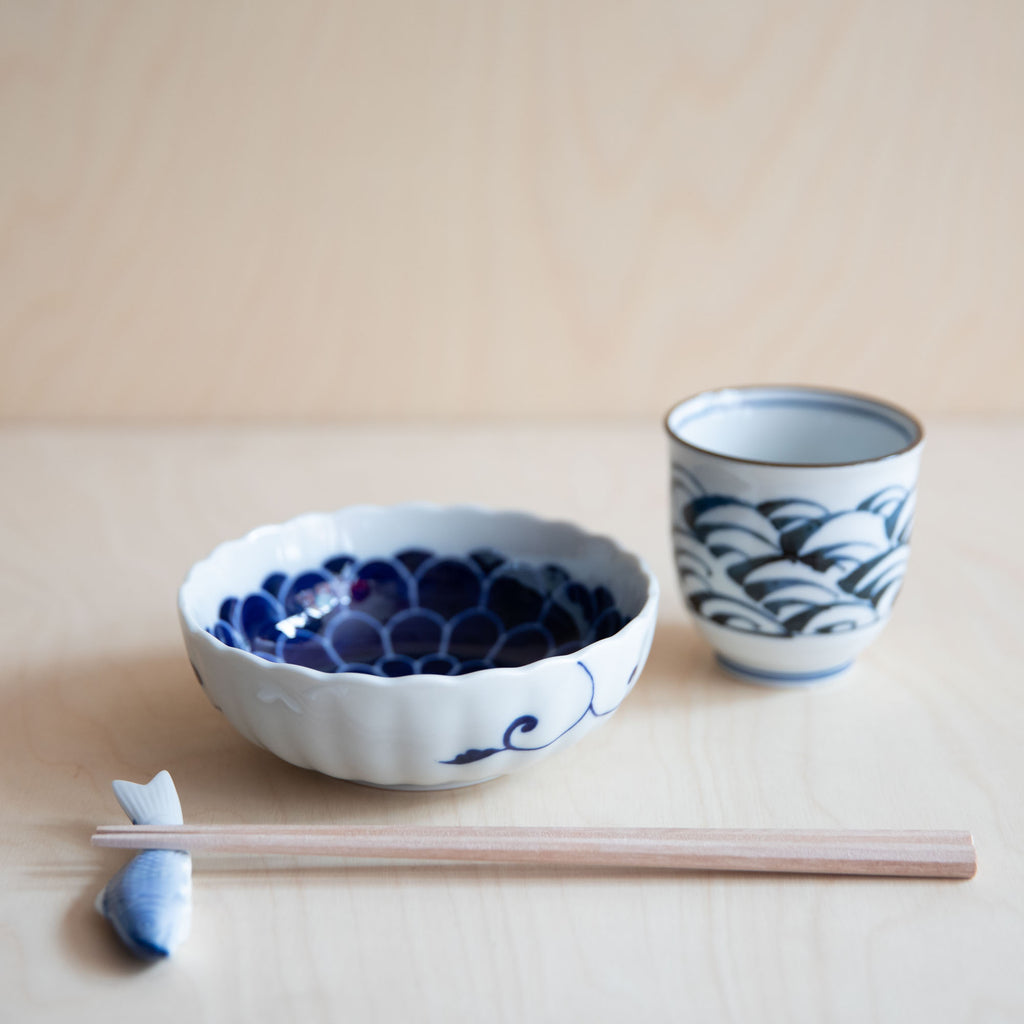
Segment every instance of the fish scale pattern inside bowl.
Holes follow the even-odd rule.
[[[569,654],[616,633],[626,622],[609,589],[603,585],[588,587],[556,563],[533,564],[512,559],[492,548],[473,550],[466,557],[442,556],[422,548],[408,548],[390,556],[377,555],[361,560],[350,554],[337,554],[292,576],[274,570],[252,594],[225,597],[210,633],[226,645],[248,651],[269,661],[299,665],[325,672],[353,672],[395,677],[421,673],[456,675],[494,668],[523,666],[550,656]]]
[[[362,506],[302,516],[226,542],[193,566],[179,592],[178,611],[188,657],[209,700],[243,736],[293,764],[347,780],[400,789],[435,789],[469,785],[525,768],[583,737],[617,710],[640,676],[653,638],[659,593],[657,581],[641,560],[608,538],[525,513],[419,503],[392,507]]]

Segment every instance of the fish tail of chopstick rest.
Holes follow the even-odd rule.
[[[165,959],[188,936],[191,920],[191,856],[183,850],[145,849],[114,875],[97,897],[96,908],[111,924],[124,945],[141,960]],[[161,771],[145,785],[116,779],[112,785],[117,800],[134,825],[182,826],[183,817],[176,789],[168,772]]]

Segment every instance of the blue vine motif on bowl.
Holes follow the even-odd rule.
[[[618,703],[602,711],[597,711],[594,706],[596,686],[593,674],[581,659],[577,664],[589,680],[590,688],[590,698],[586,707],[574,721],[554,737],[546,742],[532,746],[520,742],[523,734],[531,733],[540,723],[535,715],[525,714],[516,718],[505,730],[499,746],[483,748],[471,748],[442,763],[458,765],[473,763],[487,758],[504,751],[534,751],[544,749],[552,745],[568,733],[587,717],[603,718],[613,713],[619,707]],[[632,671],[627,681],[623,698],[633,683],[639,671],[639,664]]]
[[[835,510],[796,495],[754,504],[731,495],[706,491],[693,473],[678,466],[673,471],[674,494],[678,504],[673,528],[675,553],[682,586],[695,614],[732,630],[790,637],[843,632],[873,625],[886,617],[901,586],[908,554],[914,507],[914,490],[892,485],[869,495],[852,508]]]
[[[570,654],[619,631],[626,621],[606,586],[587,587],[555,563],[536,565],[508,558],[493,549],[476,550],[463,557],[444,556],[419,548],[362,560],[344,552],[298,574],[270,573],[256,592],[223,599],[217,621],[207,631],[223,643],[271,661],[294,664],[326,672],[355,672],[394,677],[419,673],[458,675],[485,669],[522,666],[553,655]]]

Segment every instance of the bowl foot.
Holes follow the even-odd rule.
[[[721,668],[731,675],[744,681],[767,686],[796,686],[816,683],[837,678],[847,671],[853,663],[852,659],[834,667],[805,672],[783,672],[772,670],[766,670],[745,666],[716,653],[716,659]]]

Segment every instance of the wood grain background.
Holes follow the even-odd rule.
[[[658,416],[672,400],[707,386],[763,380],[822,382],[881,393],[923,412],[1024,411],[1024,5],[1011,0],[757,3],[604,2],[506,3],[455,0],[263,3],[0,1],[0,419],[293,419]]]

